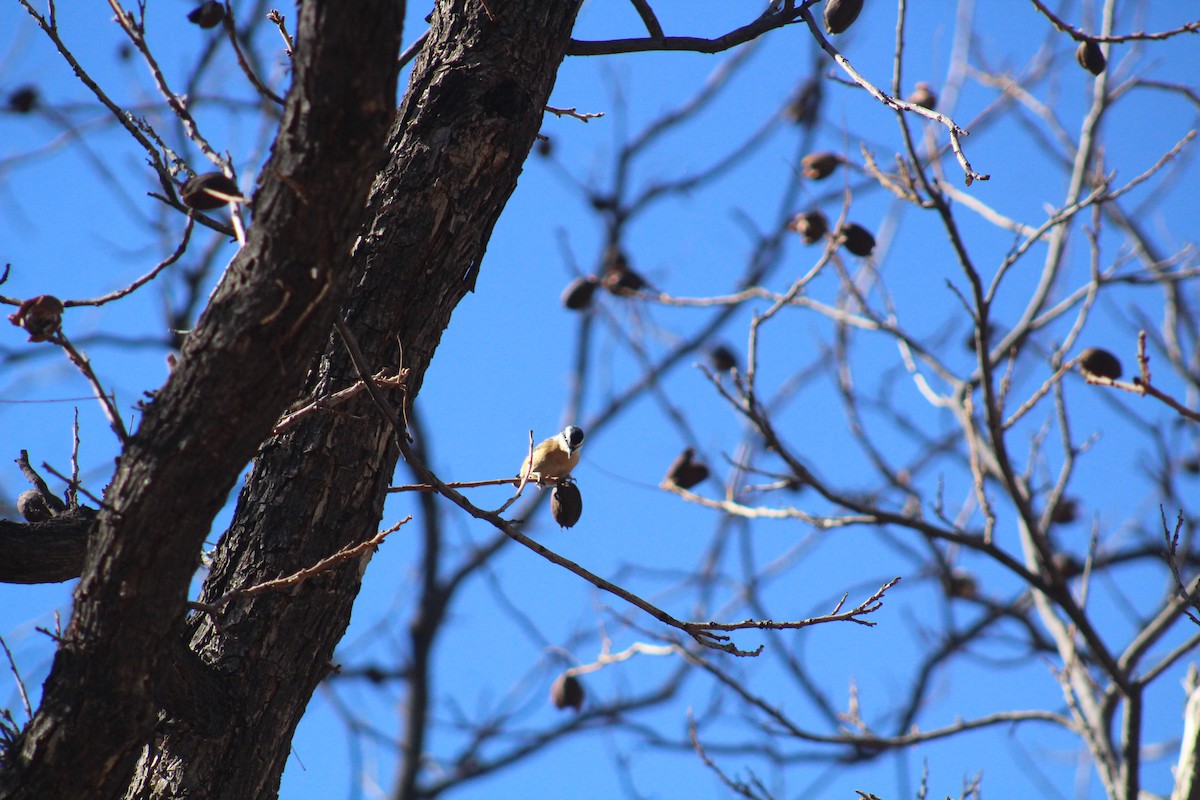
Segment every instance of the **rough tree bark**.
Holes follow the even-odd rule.
[[[349,284],[344,262],[357,233],[352,215],[329,212],[362,205],[376,167],[382,162],[384,136],[393,115],[402,9],[390,0],[345,4],[305,1],[298,19],[294,82],[270,160],[264,168],[254,200],[255,218],[245,247],[237,255],[182,349],[177,368],[143,411],[141,424],[122,452],[75,591],[72,617],[60,643],[39,710],[14,747],[0,777],[0,796],[15,798],[104,798],[124,796],[140,750],[163,717],[213,733],[221,717],[200,712],[224,707],[222,697],[237,696],[177,645],[200,547],[236,479],[299,387]]]
[[[384,169],[374,154],[392,109],[400,3],[353,3],[333,9],[309,0],[301,6],[295,81],[273,158],[264,169],[249,239],[184,349],[181,364],[152,404],[120,464],[76,594],[75,613],[46,687],[45,702],[22,740],[17,760],[0,776],[0,797],[268,798],[276,794],[293,733],[349,621],[365,562],[351,562],[291,590],[235,600],[219,623],[202,614],[184,620],[186,593],[202,540],[237,476],[289,401],[339,390],[359,379],[338,335],[326,335],[336,308],[374,369],[408,367],[407,397],[393,391],[393,403],[412,402],[454,307],[472,287],[495,222],[514,189],[570,37],[578,3],[441,1],[390,135]],[[202,600],[293,572],[375,534],[398,453],[388,421],[364,395],[334,415],[312,414],[261,446],[203,590]],[[371,179],[375,179],[364,216],[354,212]]]

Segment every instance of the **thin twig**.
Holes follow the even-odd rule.
[[[223,22],[223,27],[234,50],[239,65],[252,84],[259,92],[264,97],[280,106],[284,106],[284,99],[264,84],[255,72],[246,58],[239,44],[232,6],[229,0],[224,0],[225,14]]]
[[[1139,32],[1123,35],[1094,35],[1085,33],[1067,23],[1058,17],[1045,6],[1041,0],[1031,0],[1035,7],[1054,24],[1054,26],[1078,41],[1089,41],[1116,43],[1131,41],[1164,40],[1185,33],[1195,33],[1200,32],[1200,20],[1187,23],[1177,28],[1166,31],[1151,33]]]
[[[186,251],[195,222],[193,215],[189,214],[181,240],[175,251],[157,265],[148,273],[125,287],[98,298],[83,300],[63,300],[63,308],[78,306],[98,306],[127,296],[155,278],[165,269],[179,260]]]
[[[297,586],[315,576],[380,545],[386,537],[397,530],[412,519],[411,514],[389,528],[379,532],[369,539],[354,545],[346,547],[310,566],[301,569],[285,577],[268,580],[249,586],[229,591],[209,603],[194,602],[189,604],[195,609],[219,614],[229,602],[239,598],[253,596],[269,591]]]
[[[0,635],[0,645],[3,649],[7,658],[9,664],[10,670],[14,676],[22,703],[24,709],[29,719],[32,719],[32,709],[23,679],[19,671],[12,654],[2,635]]]
[[[112,429],[123,446],[128,443],[128,432],[112,397],[105,391],[86,356],[73,345],[60,328],[46,337],[46,341],[59,345],[67,354],[72,363],[77,367],[91,386],[96,400],[100,403],[103,411]]]

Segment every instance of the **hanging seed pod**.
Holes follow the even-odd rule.
[[[563,292],[561,300],[565,308],[573,310],[584,310],[590,307],[596,290],[599,285],[598,280],[593,276],[581,276],[572,281]]]
[[[828,231],[828,220],[820,210],[813,209],[796,216],[791,222],[788,227],[798,233],[805,244],[811,245],[821,240]]]
[[[1056,505],[1051,514],[1051,521],[1058,524],[1069,524],[1077,520],[1079,515],[1078,507],[1078,503],[1074,498],[1066,497],[1062,497]]]
[[[967,570],[960,568],[954,568],[945,580],[944,591],[948,597],[963,599],[975,599],[978,595],[978,585],[976,580]]]
[[[863,8],[863,0],[826,0],[824,15],[825,27],[830,34],[842,34],[856,20]]]
[[[715,372],[725,372],[730,371],[736,368],[738,364],[736,356],[731,349],[721,343],[711,348],[708,353],[710,364]]]
[[[964,340],[964,345],[967,350],[971,352],[976,352],[977,345],[975,331],[973,328],[966,336]],[[999,332],[995,325],[989,322],[987,328],[989,342],[994,344],[996,337]]]
[[[210,29],[219,25],[224,21],[225,15],[224,5],[216,0],[207,0],[188,13],[187,19],[202,28]]]
[[[842,162],[842,158],[836,153],[825,151],[806,155],[801,161],[802,173],[806,178],[814,180],[822,180],[830,176]]]
[[[907,98],[907,102],[923,107],[930,110],[934,109],[937,103],[937,96],[926,82],[918,82],[915,87],[911,95]]]
[[[1106,59],[1099,45],[1096,41],[1089,39],[1081,42],[1077,48],[1075,56],[1078,64],[1092,74],[1098,76],[1106,69]]]
[[[184,204],[194,209],[207,211],[217,209],[228,204],[231,197],[235,200],[240,199],[239,189],[232,179],[220,172],[210,172],[191,177],[185,182],[180,191],[181,197]]]
[[[871,254],[875,246],[874,236],[865,228],[855,223],[847,223],[842,228],[840,232],[843,239],[843,244],[848,251],[856,256],[865,257]]]
[[[693,448],[688,447],[673,461],[664,480],[666,483],[674,485],[682,489],[691,489],[706,479],[710,473],[709,469],[705,464],[694,459],[695,453]]]
[[[607,247],[602,261],[601,282],[604,287],[614,295],[623,296],[630,296],[647,287],[647,282],[642,276],[630,268],[628,258],[618,245],[612,244]]]
[[[570,480],[556,484],[552,492],[551,503],[552,516],[561,528],[571,528],[580,520],[582,509],[582,501],[581,494],[576,484]]]
[[[7,317],[11,323],[26,330],[29,334],[29,341],[34,342],[45,341],[60,329],[65,305],[57,298],[51,295],[40,295],[22,302],[17,311]]]
[[[562,673],[554,682],[551,688],[550,696],[555,708],[564,709],[569,707],[578,712],[582,706],[585,698],[585,692],[581,683],[575,676],[568,673]]]
[[[1085,377],[1092,376],[1117,380],[1122,376],[1122,367],[1118,358],[1108,351],[1098,348],[1088,348],[1083,351],[1079,358],[1080,370]]]
[[[1062,552],[1055,552],[1052,557],[1052,564],[1054,568],[1063,579],[1069,579],[1082,573],[1084,568],[1082,563],[1071,554]]]
[[[540,135],[535,146],[535,150],[538,155],[542,157],[547,157],[551,155],[553,151],[553,141],[547,136]]]
[[[822,85],[819,79],[814,77],[807,80],[801,85],[793,99],[789,103],[784,112],[785,117],[805,129],[811,129],[815,124],[819,116],[822,94]]]
[[[39,97],[36,87],[32,85],[24,85],[12,91],[7,98],[7,104],[9,109],[18,113],[29,113],[38,105]]]

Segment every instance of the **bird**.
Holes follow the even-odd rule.
[[[568,477],[578,463],[580,456],[580,449],[585,437],[584,430],[570,424],[560,433],[544,440],[534,448],[533,453],[524,460],[518,478],[524,478],[528,473],[529,479],[541,484],[550,481],[556,482]]]

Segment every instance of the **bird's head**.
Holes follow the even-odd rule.
[[[572,453],[580,447],[584,440],[585,434],[583,430],[575,426],[568,426],[562,431],[561,435],[564,442],[567,447],[568,451]]]

